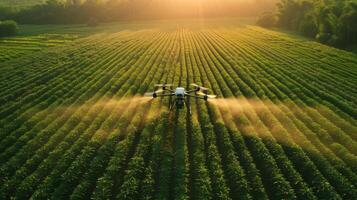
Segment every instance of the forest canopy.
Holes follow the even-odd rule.
[[[320,42],[334,46],[341,47],[353,44],[357,44],[357,0],[281,0],[277,5],[277,12],[268,14],[266,13],[258,20],[258,24],[266,27],[274,25],[299,32],[306,36],[315,38]]]
[[[68,23],[85,23],[94,18],[101,22],[115,21],[120,20],[164,19],[177,18],[218,17],[241,17],[256,16],[262,12],[274,9],[277,0],[196,0],[188,0],[102,0],[49,0],[44,4],[38,5],[28,8],[19,10],[12,8],[3,8],[0,12],[0,19],[14,19],[21,23],[32,23],[36,24],[57,23],[65,24]]]

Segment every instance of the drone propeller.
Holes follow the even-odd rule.
[[[145,93],[144,96],[154,96],[156,94],[164,92],[164,90],[162,89],[158,89],[160,90],[157,90],[153,92]]]
[[[199,89],[203,91],[208,91],[209,89],[198,85],[193,83],[193,84],[190,85],[192,86]]]
[[[218,96],[214,95],[209,95],[205,93],[201,92],[197,92],[197,94],[205,97],[209,98],[213,99],[211,98],[215,98]]]
[[[212,99],[218,97],[215,95],[206,95],[207,97]]]
[[[155,84],[155,87],[171,87],[174,85],[170,84]]]

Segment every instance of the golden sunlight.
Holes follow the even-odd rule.
[[[118,11],[120,13],[124,13],[131,12],[132,17],[145,19],[154,18],[179,18],[184,17],[188,18],[199,17],[199,18],[206,17],[222,17],[251,16],[262,12],[266,10],[271,10],[277,1],[278,0],[261,0],[263,1],[255,0],[169,0],[165,1],[161,0],[155,0],[147,1],[141,0],[137,2],[130,2],[128,1],[122,2],[123,4],[122,10]]]

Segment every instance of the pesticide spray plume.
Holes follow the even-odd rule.
[[[136,96],[129,96],[125,97],[118,98],[112,97],[104,97],[98,100],[93,98],[88,100],[81,104],[74,104],[66,106],[59,106],[55,108],[41,110],[35,113],[34,116],[28,118],[28,123],[38,123],[36,115],[48,115],[48,112],[57,116],[67,116],[69,120],[68,123],[82,123],[87,124],[89,127],[97,117],[105,117],[100,127],[93,136],[92,140],[98,141],[104,138],[112,133],[116,131],[118,126],[123,126],[128,123],[130,123],[130,120],[135,116],[137,112],[141,113],[145,123],[150,120],[154,120],[157,116],[152,113],[159,113],[161,108],[150,106],[149,112],[148,110],[149,104],[152,98],[148,97]],[[123,115],[132,116],[122,118]]]
[[[262,110],[266,104],[264,104],[264,102],[256,100],[250,100],[242,98],[226,98],[228,99],[222,98],[217,98],[215,99],[209,100],[210,103],[218,107],[223,108],[225,107],[231,109],[229,110],[235,114],[236,114],[252,109],[253,109],[256,111]],[[270,105],[268,106],[272,106],[274,105]]]
[[[317,154],[321,154],[306,136],[303,131],[300,131],[288,117],[288,113],[284,112],[288,108],[290,113],[289,116],[293,116],[297,113],[296,107],[291,108],[291,104],[285,103],[280,103],[276,104],[270,101],[241,98],[219,98],[208,101],[224,113],[222,116],[225,120],[225,126],[230,129],[238,130],[242,135],[250,137],[258,137],[264,140],[270,140],[289,147],[300,147],[305,150]],[[308,109],[315,109],[310,107],[298,107],[302,111]],[[331,152],[328,152],[328,156],[332,156]]]

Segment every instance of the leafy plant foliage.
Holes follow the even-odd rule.
[[[314,38],[322,43],[334,46],[341,47],[353,44],[357,44],[357,2],[353,0],[317,0],[319,1],[311,0],[282,0],[278,3],[276,16],[277,18],[276,25],[282,27],[300,32],[304,35]],[[267,21],[271,22],[272,16],[264,15],[259,22],[262,26],[266,25]],[[272,22],[267,25],[273,25]]]

